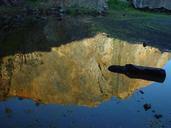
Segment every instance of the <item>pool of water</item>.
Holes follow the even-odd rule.
[[[170,84],[171,84],[170,78],[171,74],[170,66],[171,62],[170,60],[164,67],[167,73],[167,77],[164,83],[162,84],[157,83],[153,83],[147,87],[141,89],[145,94],[140,93],[138,89],[133,95],[126,99],[120,100],[114,97],[107,101],[106,101],[95,107],[89,107],[74,105],[47,104],[42,104],[37,103],[32,100],[28,99],[23,99],[15,97],[9,98],[5,101],[0,101],[0,126],[2,127],[11,128],[15,127],[19,128],[36,127],[51,127],[49,128],[60,127],[65,128],[72,127],[74,128],[79,127],[83,128],[83,127],[87,128],[88,127],[92,128],[97,127],[104,127],[109,128],[113,127],[118,128],[127,128],[136,127],[141,128],[148,127],[152,127],[156,128],[161,127],[171,127],[171,104],[170,100],[171,94],[170,92],[171,88]],[[144,110],[143,105],[147,103],[151,104],[151,108],[147,111]],[[153,116],[156,114],[161,114],[162,116],[159,120]]]
[[[0,127],[3,128],[86,128],[95,128],[99,127],[108,128],[171,128],[171,104],[170,100],[171,94],[170,92],[171,88],[171,71],[169,68],[171,64],[170,57],[170,53],[166,52],[162,52],[156,48],[139,44],[123,41],[109,37],[103,33],[92,36],[87,35],[86,23],[81,24],[83,30],[79,29],[84,33],[80,36],[78,31],[76,34],[71,33],[79,27],[77,23],[71,26],[72,20],[66,20],[62,23],[56,23],[56,20],[50,18],[45,26],[29,25],[8,34],[4,39],[0,41],[1,47],[0,76]],[[131,79],[121,74],[110,73],[107,69],[112,64],[122,65],[131,63],[138,65],[164,68],[166,71],[166,79],[164,83],[154,83],[143,80]],[[148,105],[151,107],[147,110],[144,109],[144,105]]]

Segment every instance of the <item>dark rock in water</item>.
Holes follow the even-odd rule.
[[[124,74],[130,78],[133,78],[146,80],[158,82],[162,83],[164,82],[166,77],[166,73],[164,69],[159,68],[149,67],[139,66],[131,64],[126,64],[125,66],[113,65],[109,67],[108,68],[109,71],[116,73],[120,73]]]
[[[139,92],[142,94],[144,94],[144,91],[140,90]]]
[[[147,45],[144,41],[143,46],[144,47],[148,46]]]
[[[18,97],[19,100],[23,100],[23,98],[22,97]]]
[[[150,108],[151,110],[151,104],[144,104],[144,106],[143,106],[145,111],[149,110]]]
[[[153,116],[157,119],[159,119],[163,117],[161,114],[156,114]]]

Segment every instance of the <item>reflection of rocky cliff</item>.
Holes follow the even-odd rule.
[[[162,67],[167,61],[170,55],[169,53],[161,53],[157,48],[145,47],[139,44],[132,44],[116,39],[109,38],[106,34],[98,34],[94,36],[91,33],[91,27],[89,23],[89,18],[83,19],[81,18],[75,19],[67,17],[60,22],[58,22],[55,18],[49,17],[47,24],[39,22],[27,21],[25,25],[21,25],[25,27],[18,27],[15,31],[5,34],[4,39],[0,40],[0,91],[0,101],[8,96],[18,96],[31,98],[35,100],[40,100],[45,103],[77,104],[84,105],[94,106],[105,100],[109,99],[113,96],[124,99],[133,93],[137,89],[149,85],[149,82],[130,79],[123,75],[115,74],[111,73],[107,70],[108,66],[115,64],[122,65],[128,63],[132,63],[138,65],[147,66]]]
[[[124,99],[133,93],[137,89],[145,86],[151,83],[141,80],[136,80],[130,79],[123,75],[116,74],[110,73],[107,69],[108,66],[112,64],[117,64],[122,65],[127,63],[131,63],[139,65],[161,67],[166,63],[169,57],[169,53],[162,53],[158,50],[154,48],[148,47],[144,47],[138,44],[131,44],[114,39],[109,38],[104,34],[98,34],[97,36],[78,41],[73,42],[59,47],[52,47],[50,52],[35,52],[24,54],[18,54],[14,55],[12,62],[12,67],[11,74],[3,74],[4,78],[8,79],[10,82],[5,85],[10,85],[9,96],[19,96],[24,97],[31,98],[35,100],[40,100],[44,103],[50,103],[73,104],[94,106],[105,100],[106,100],[113,96]],[[3,62],[9,61],[9,56],[3,58]],[[6,69],[5,62],[1,68],[1,72]],[[12,76],[9,78],[6,76]]]

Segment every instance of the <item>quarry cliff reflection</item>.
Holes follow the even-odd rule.
[[[73,104],[87,106],[96,106],[102,102],[109,99],[113,96],[118,97],[116,98],[124,99],[131,95],[134,91],[138,89],[146,86],[150,84],[150,82],[142,80],[132,79],[120,74],[115,74],[111,73],[107,70],[108,66],[114,64],[119,65],[123,65],[127,63],[137,64],[143,66],[162,67],[169,60],[170,54],[166,52],[164,53],[160,52],[158,49],[150,47],[144,47],[140,44],[130,44],[126,42],[122,42],[116,39],[109,38],[104,34],[99,34],[94,37],[86,39],[79,41],[75,41],[69,44],[63,45],[59,47],[53,47],[50,52],[36,52],[24,54],[18,54],[14,55],[14,59],[10,61],[12,65],[10,69],[11,74],[6,71],[9,64],[9,56],[3,58],[2,71],[4,71],[4,79],[0,82],[5,83],[5,87],[9,87],[3,91],[0,92],[3,98],[14,96],[29,98],[44,103]],[[5,75],[5,71],[7,72]]]
[[[42,26],[39,22],[35,25],[27,24],[22,29],[16,30],[12,33],[8,34],[2,42],[0,42],[1,48],[0,75],[0,99],[3,100],[8,97],[15,96],[26,98],[28,98],[45,103],[71,104],[87,106],[96,106],[106,100],[108,100],[113,96],[122,99],[124,99],[132,95],[134,91],[142,87],[149,85],[150,81],[131,79],[123,75],[110,73],[107,68],[111,65],[117,65],[134,64],[143,66],[162,67],[170,59],[170,53],[166,52],[162,52],[156,48],[150,47],[149,46],[145,47],[141,44],[135,44],[111,37],[104,33],[99,33],[92,36],[89,35],[89,20],[83,21],[80,19],[67,18],[61,22],[57,22],[54,18],[50,17],[47,23]],[[16,47],[8,47],[12,45]]]

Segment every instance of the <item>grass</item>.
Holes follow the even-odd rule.
[[[129,16],[138,17],[138,16],[149,17],[158,15],[159,16],[168,16],[168,14],[164,12],[158,13],[160,12],[154,12],[149,10],[148,12],[148,10],[144,11],[144,10],[135,9],[131,3],[132,2],[125,2],[118,0],[110,0],[108,1],[109,11],[109,15],[110,13],[112,17],[113,13],[115,15],[117,15],[117,13],[129,14]],[[130,1],[132,0],[128,0]]]
[[[114,10],[112,9],[117,10],[123,10],[132,9],[132,7],[130,3],[131,2],[123,2],[119,0],[109,0],[108,3],[109,9],[110,9]]]

